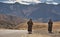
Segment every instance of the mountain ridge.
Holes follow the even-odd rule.
[[[60,21],[60,4],[57,5],[49,4],[42,3],[33,5],[34,4],[27,5],[23,5],[17,2],[13,4],[3,3],[0,2],[0,14],[13,15],[14,15],[18,17],[27,18],[27,19],[32,18],[34,20],[45,22],[47,22],[49,19],[50,18],[54,21]]]

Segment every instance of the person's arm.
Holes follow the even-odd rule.
[[[32,24],[33,26],[33,21]]]
[[[27,24],[29,23],[28,21]]]
[[[53,25],[53,22],[52,23]]]

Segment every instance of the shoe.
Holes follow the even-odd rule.
[[[28,34],[32,34],[30,31]]]

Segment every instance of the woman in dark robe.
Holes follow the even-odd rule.
[[[51,33],[52,33],[52,25],[53,23],[51,19],[49,19],[48,26],[48,32]]]
[[[31,34],[32,32],[32,27],[33,23],[31,18],[27,23],[28,25],[28,33]]]

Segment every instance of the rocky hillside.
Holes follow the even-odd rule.
[[[13,15],[17,17],[18,15],[18,17],[27,18],[32,18],[34,20],[42,22],[47,22],[49,18],[53,19],[53,21],[60,21],[60,4],[57,5],[49,4],[42,3],[33,5],[23,5],[17,2],[12,4],[5,3],[1,3],[0,1],[0,14],[10,15],[14,16]]]
[[[4,28],[11,29],[17,29],[20,24],[25,22],[25,20],[21,18],[14,16],[8,15],[0,14],[0,28]]]

